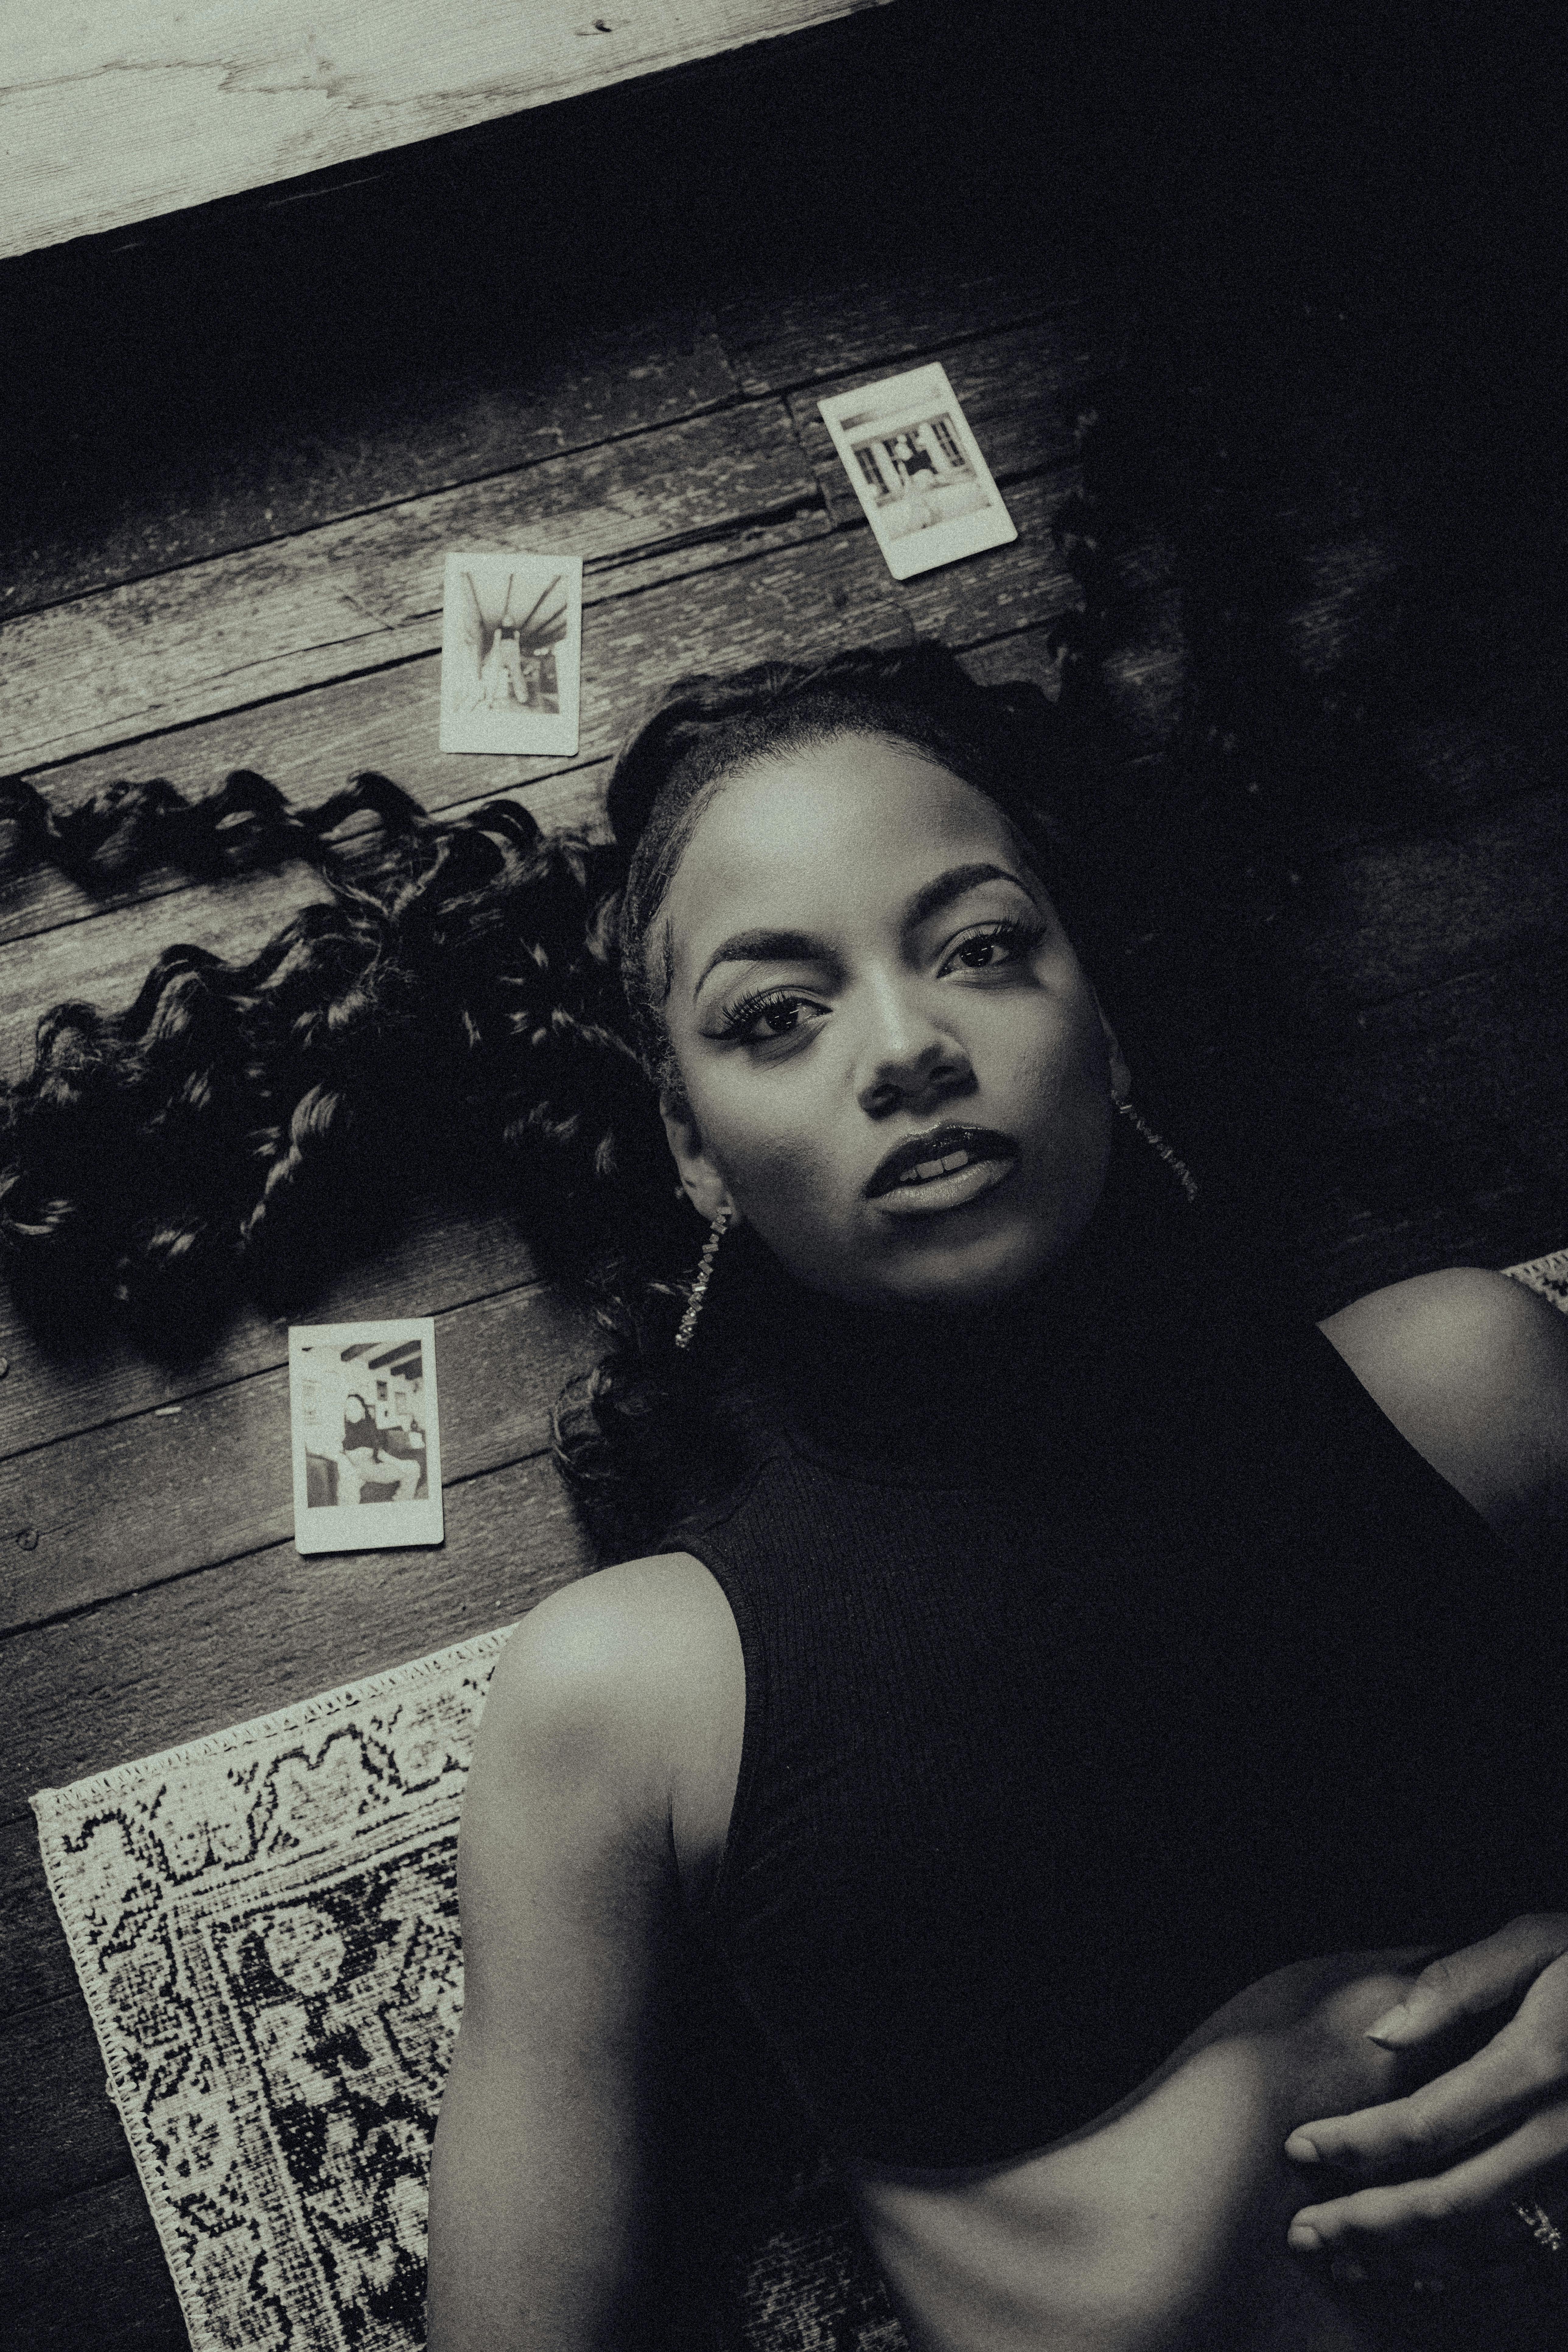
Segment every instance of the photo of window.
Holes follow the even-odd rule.
[[[821,401],[820,411],[893,576],[901,578],[1015,540],[1017,534],[942,368],[935,364]]]

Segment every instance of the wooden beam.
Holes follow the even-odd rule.
[[[419,0],[77,0],[73,6],[8,11],[0,128],[5,171],[0,188],[0,256],[110,230],[457,131],[839,18],[880,0],[454,0],[436,13]]]

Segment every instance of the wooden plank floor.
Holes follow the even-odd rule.
[[[1341,270],[1328,231],[1282,284],[1268,216],[1244,250],[1210,236],[1226,190],[1156,205],[1180,140],[1150,77],[1138,190],[1126,193],[1127,100],[1111,55],[1070,65],[1101,108],[1105,152],[1068,142],[1105,211],[1042,168],[1008,45],[972,57],[915,168],[903,105],[931,83],[939,28],[896,35],[894,9],[793,80],[703,83],[659,117],[605,116],[628,144],[623,177],[544,204],[536,259],[488,284],[451,280],[449,223],[494,202],[495,155],[471,184],[437,156],[401,185],[326,199],[316,223],[227,224],[127,257],[68,256],[17,280],[0,679],[1,754],[64,807],[114,776],[163,774],[190,792],[249,764],[308,804],[374,765],[445,809],[513,789],[547,821],[593,822],[610,750],[653,687],[682,669],[933,633],[988,677],[1061,677],[1063,629],[1095,668],[1105,808],[1153,814],[1209,879],[1202,916],[1151,886],[1126,919],[1124,993],[1149,1066],[1189,1029],[1195,1081],[1153,1067],[1156,1099],[1226,1105],[1233,1128],[1266,1127],[1286,1253],[1319,1313],[1381,1281],[1458,1257],[1495,1265],[1567,1242],[1568,645],[1544,584],[1563,496],[1542,394],[1509,460],[1479,446],[1489,383],[1436,382],[1476,284],[1429,263],[1414,297],[1400,247]],[[60,1359],[0,1303],[0,1936],[7,2341],[19,2348],[178,2347],[184,2337],[40,1872],[27,1796],[511,1619],[588,1559],[542,1452],[549,1402],[587,1340],[503,1218],[435,1205],[318,1305],[323,1319],[433,1313],[441,1370],[447,1535],[440,1550],[300,1560],[290,1543],[284,1329],[252,1311],[175,1374],[110,1337]],[[436,751],[440,558],[474,536],[581,551],[586,560],[582,748],[573,761],[445,758]],[[37,1012],[65,993],[121,1003],[162,945],[192,939],[243,955],[319,887],[300,868],[205,886],[170,871],[86,887],[14,860],[0,867],[0,1069],[22,1070]],[[831,457],[816,396],[930,357],[947,366],[1020,527],[1017,544],[900,586],[889,579]],[[895,129],[844,163],[847,90]],[[1268,98],[1241,78],[1225,120],[1268,128]],[[541,127],[519,155],[548,187],[561,157]],[[680,186],[640,175],[674,146],[692,158]],[[758,189],[818,189],[781,216]]]

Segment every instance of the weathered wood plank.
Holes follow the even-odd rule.
[[[1050,521],[1056,509],[1078,484],[1078,467],[1070,465],[1013,484],[1005,500],[1019,534],[1018,541],[900,583],[910,624],[918,634],[934,636],[954,646],[1038,627],[1081,604],[1081,593],[1050,540]]]
[[[102,2058],[84,2000],[74,1987],[60,1999],[33,2009],[0,2028],[0,2111],[6,2116],[6,2130],[0,2137],[0,2208],[52,2200],[100,2183],[124,2168],[130,2153],[117,2109],[108,2095]]]
[[[269,1370],[286,1361],[285,1325],[242,1307],[207,1354],[173,1371],[157,1364],[120,1332],[84,1334],[79,1352],[66,1358],[45,1350],[0,1286],[0,1354],[9,1366],[0,1393],[0,1457],[133,1415],[172,1407],[184,1399]],[[344,1271],[310,1310],[311,1320],[346,1322],[417,1314],[440,1315],[472,1300],[529,1284],[534,1272],[527,1247],[504,1215],[467,1215],[446,1204],[416,1210],[405,1233],[380,1244],[368,1260]],[[10,1538],[0,1527],[0,1547]]]
[[[8,1705],[0,1726],[0,1822],[22,1815],[31,1794],[185,1742],[510,1622],[588,1564],[588,1549],[550,1465],[537,1458],[459,1485],[446,1495],[447,1542],[439,1549],[300,1558],[291,1541],[8,1638],[4,1654]]]
[[[438,663],[423,658],[32,773],[63,808],[120,777],[163,775],[190,793],[210,789],[231,767],[252,766],[305,804],[317,803],[361,767],[389,772],[432,809],[454,807],[517,790],[546,824],[578,823],[592,814],[600,779],[593,765],[611,753],[653,695],[685,671],[728,670],[782,655],[811,660],[854,643],[900,643],[917,629],[938,631],[956,651],[1025,632],[1072,607],[1078,593],[1049,541],[1049,516],[1077,478],[1070,468],[1015,486],[1008,497],[1021,541],[917,582],[893,583],[867,530],[834,533],[591,608],[584,616],[582,733],[577,761],[444,755],[437,751]],[[100,908],[185,887],[169,875],[152,875],[122,893],[97,897],[51,873],[0,874],[0,943],[97,915]],[[0,1067],[13,1048],[4,1004],[16,1003],[29,1035],[33,1013],[62,992],[95,996],[97,982],[52,979],[79,950],[87,971],[96,969],[98,950],[51,950],[50,976],[13,993],[0,950]],[[181,915],[169,911],[159,942],[183,936]]]
[[[1346,1002],[1371,1003],[1429,986],[1568,936],[1568,789],[1560,786],[1523,795],[1467,823],[1369,845],[1309,869],[1277,949],[1300,974],[1306,1004],[1317,994],[1331,1019]]]
[[[135,2179],[128,2175],[61,2201],[5,2217],[0,2223],[0,2273],[5,2280],[8,2339],[15,2352],[80,2352],[86,2345],[120,2347],[121,2352],[189,2352],[189,2338],[144,2198]]]
[[[1313,1311],[1325,1313],[1382,1283],[1450,1262],[1499,1265],[1560,1247],[1568,1236],[1568,960],[1560,945],[1550,944],[1499,965],[1381,1003],[1346,1009],[1339,1024],[1280,1034],[1281,1065],[1291,1070],[1300,1141],[1284,1244],[1307,1273]]]
[[[1462,711],[1442,710],[1412,731],[1411,755],[1445,805],[1468,809],[1559,782],[1568,766],[1568,628],[1556,610],[1543,613],[1539,598],[1490,586],[1471,608],[1425,618],[1421,647],[1431,676],[1463,682]]]
[[[43,10],[12,19],[5,68],[6,166],[0,253],[12,254],[105,231],[481,123],[832,20],[849,13],[858,0],[620,0],[612,16],[588,17],[574,0],[534,0],[523,14],[495,0],[457,0],[443,12],[441,41],[433,44],[423,0],[384,0],[371,13],[347,0],[209,0],[195,19],[178,0],[153,0],[132,10],[121,0],[90,0],[65,18]]]
[[[1074,313],[1065,321],[1053,317],[963,344],[945,356],[946,372],[994,476],[1004,485],[1028,472],[1068,465],[1076,457],[1076,425],[1109,367],[1105,344],[1087,318]],[[788,408],[836,524],[863,526],[863,511],[822,419],[816,387],[789,394]],[[859,368],[832,384],[835,394],[877,380],[875,374]]]
[[[0,1825],[0,1974],[5,2016],[12,2017],[42,2002],[57,2000],[70,1992],[76,1981],[68,1948],[45,1878],[35,1822],[30,1816]]]
[[[338,387],[330,402],[308,381],[287,414],[246,407],[225,420],[219,446],[195,456],[182,440],[158,458],[146,453],[105,488],[88,524],[54,506],[16,527],[0,516],[0,572],[5,577],[6,616],[171,570],[679,422],[732,401],[737,389],[709,313],[687,304],[584,326],[533,316],[524,354],[465,353],[462,372],[408,365],[401,380],[387,383],[383,368],[353,401]],[[156,444],[166,431],[154,388],[136,388],[153,411],[143,435]],[[40,467],[61,453],[40,431],[32,450]],[[135,411],[121,420],[119,457]]]
[[[581,552],[610,572],[614,593],[647,585],[662,570],[693,571],[733,550],[691,544],[762,517],[766,528],[743,544],[785,543],[820,528],[819,496],[840,524],[863,521],[812,401],[795,400],[793,419],[772,403],[690,423],[333,524],[159,578],[6,623],[0,642],[17,677],[0,680],[0,726],[15,736],[16,763],[32,766],[110,741],[428,651],[437,641],[441,554],[451,544],[521,532],[531,546]],[[1071,465],[1077,409],[1098,364],[1093,343],[1047,322],[964,348],[955,382],[996,472],[1009,478]],[[795,436],[805,441],[812,467],[803,466]]]
[[[1409,1120],[1439,1134],[1476,1141],[1493,1137],[1505,1153],[1510,1140],[1545,1133],[1568,1112],[1568,959],[1560,944],[1548,944],[1487,970],[1461,974],[1438,985],[1345,1014],[1334,1046],[1325,1048],[1321,1037],[1301,1067],[1309,1082],[1351,1134]],[[1439,1158],[1431,1174],[1440,1190],[1444,1167]],[[1297,1036],[1290,1044],[1299,1052],[1308,1041]]]
[[[24,1535],[0,1547],[0,1630],[26,1624],[260,1549],[294,1531],[288,1369],[281,1364],[239,1381],[28,1452],[0,1465],[0,1528]],[[538,1286],[449,1310],[435,1321],[443,1479],[448,1485],[540,1452],[548,1443],[550,1412],[567,1376],[594,1354],[589,1327],[550,1289]],[[424,1299],[412,1298],[402,1311],[426,1312]]]
[[[596,574],[585,596],[621,593],[827,529],[816,485],[782,404],[717,414],[524,468],[19,617],[0,629],[0,738],[8,765],[31,766],[403,659],[439,646],[443,556],[451,546],[492,544],[584,555]]]
[[[900,361],[947,356],[948,346],[1049,315],[1071,336],[1079,305],[1077,285],[1059,261],[1032,249],[1012,264],[905,260],[895,272],[835,274],[819,260],[808,276],[771,272],[765,261],[751,281],[733,283],[714,303],[716,331],[745,394],[755,398],[868,369],[891,373]]]

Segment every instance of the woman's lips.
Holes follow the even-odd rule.
[[[876,1199],[903,1182],[932,1180],[966,1161],[997,1160],[1010,1162],[1017,1157],[1018,1147],[1012,1138],[1001,1133],[958,1122],[949,1122],[905,1138],[889,1150],[866,1184],[866,1195]]]
[[[963,1206],[994,1189],[1012,1176],[1017,1164],[1016,1155],[1004,1160],[994,1159],[970,1161],[952,1171],[917,1181],[900,1183],[875,1196],[876,1208],[886,1215],[907,1218],[931,1215]]]
[[[1014,1139],[994,1131],[951,1124],[906,1139],[888,1154],[866,1187],[867,1195],[887,1213],[896,1215],[928,1214],[962,1205],[989,1191],[1011,1173],[1019,1154]]]

